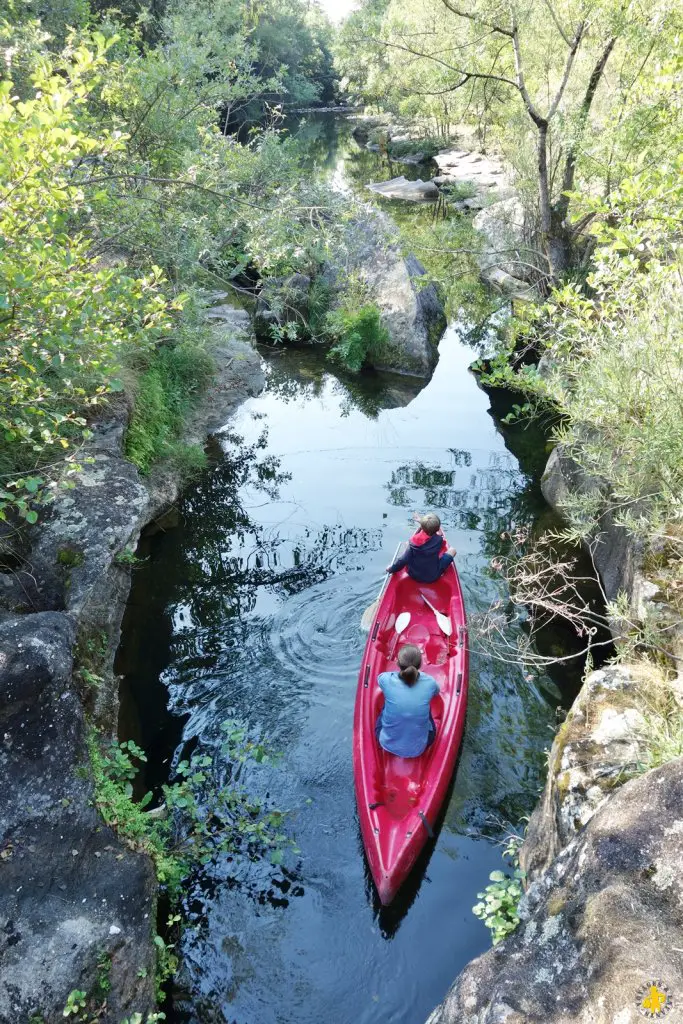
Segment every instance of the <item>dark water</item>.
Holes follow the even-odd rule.
[[[510,453],[468,366],[474,354],[455,325],[442,338],[438,370],[425,388],[391,376],[369,375],[354,381],[333,375],[317,353],[281,352],[266,357],[267,386],[211,444],[216,461],[179,504],[176,526],[168,523],[142,544],[148,561],[136,571],[118,665],[124,674],[122,732],[136,737],[151,753],[151,784],[169,768],[163,761],[192,745],[215,756],[220,775],[220,723],[236,716],[283,754],[276,768],[249,767],[244,781],[291,812],[289,825],[300,852],[290,854],[282,867],[231,860],[218,866],[190,893],[191,922],[183,939],[184,993],[176,998],[177,1020],[245,1024],[416,1024],[424,1020],[466,962],[489,946],[489,933],[470,911],[490,871],[501,866],[499,840],[531,810],[539,793],[559,696],[551,681],[472,652],[470,701],[463,750],[442,829],[393,908],[380,912],[366,870],[356,819],[352,774],[351,731],[356,676],[364,643],[358,624],[399,541],[407,537],[412,510],[438,510],[457,557],[474,637],[477,617],[499,593],[487,567],[510,525],[533,522],[542,510],[537,481]]]

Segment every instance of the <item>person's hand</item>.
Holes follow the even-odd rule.
[[[457,553],[456,549],[454,547],[450,547],[447,549],[447,553],[453,557],[454,559]]]
[[[415,511],[412,517],[413,521],[417,523],[421,523],[421,515],[419,512]]]

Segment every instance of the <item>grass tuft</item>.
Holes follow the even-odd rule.
[[[183,471],[189,474],[203,467],[205,463],[203,452],[196,446],[190,446],[179,441],[185,420],[209,382],[213,372],[213,361],[204,349],[188,345],[180,345],[174,348],[166,347],[157,351],[148,367],[139,377],[136,388],[135,408],[126,437],[126,455],[139,469],[141,473],[148,474],[155,463],[163,459],[170,459]]]

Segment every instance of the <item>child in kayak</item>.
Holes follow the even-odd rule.
[[[439,693],[439,685],[433,677],[419,671],[422,658],[419,648],[410,644],[402,647],[397,656],[399,671],[381,673],[378,678],[378,684],[385,697],[384,707],[376,722],[375,729],[376,738],[383,749],[399,757],[411,758],[420,756],[435,740],[436,728],[430,709],[431,699]]]
[[[453,562],[456,552],[454,547],[449,548],[441,532],[441,522],[437,514],[431,513],[422,516],[415,512],[414,520],[421,527],[411,538],[405,551],[386,571],[392,574],[407,566],[408,576],[421,583],[433,583],[446,571]]]

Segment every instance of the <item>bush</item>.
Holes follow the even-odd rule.
[[[683,417],[681,413],[681,383],[683,379],[683,317],[679,295],[683,262],[680,245],[680,224],[671,211],[679,210],[683,195],[678,165],[650,168],[627,181],[606,200],[585,199],[589,214],[596,217],[592,229],[597,244],[585,288],[573,282],[554,289],[543,310],[531,309],[524,328],[527,340],[543,353],[543,372],[524,367],[512,382],[543,403],[551,404],[562,419],[554,437],[588,475],[607,484],[601,505],[612,509],[615,519],[643,537],[680,520],[683,513]],[[565,510],[578,534],[588,535],[600,510],[579,495]]]
[[[91,195],[89,208],[77,169],[106,152],[111,160],[121,151],[121,138],[100,125],[98,132],[89,129],[85,109],[88,92],[104,66],[108,43],[96,32],[88,45],[75,46],[57,70],[46,63],[33,76],[34,97],[19,103],[10,80],[0,83],[0,182],[6,197],[0,212],[0,416],[0,471],[7,481],[0,490],[0,519],[5,519],[8,506],[32,523],[38,518],[32,504],[40,501],[47,480],[35,472],[48,463],[55,477],[74,456],[71,452],[88,437],[87,418],[111,391],[122,390],[118,372],[127,351],[148,351],[171,326],[170,312],[180,306],[164,297],[162,272],[152,265],[145,277],[131,274],[117,265],[102,266],[93,255],[90,240],[73,229],[76,216],[101,205],[101,197]]]
[[[433,139],[417,139],[411,140],[389,141],[387,149],[390,157],[399,159],[403,157],[419,154],[423,155],[425,161],[429,161],[439,152],[442,147],[443,143]]]
[[[152,801],[151,792],[136,802],[133,785],[138,772],[135,762],[146,762],[146,754],[132,741],[102,746],[98,734],[91,729],[87,741],[95,790],[95,803],[106,823],[117,830],[132,848],[146,852],[153,860],[159,882],[164,885],[172,899],[178,898],[181,883],[196,869],[208,864],[224,853],[241,851],[252,860],[267,856],[274,865],[282,862],[284,850],[293,845],[282,831],[285,813],[251,797],[237,782],[238,767],[248,761],[263,765],[272,764],[273,758],[262,744],[249,739],[246,729],[233,719],[222,723],[225,740],[221,749],[222,762],[228,766],[225,782],[218,787],[207,772],[213,762],[209,756],[196,754],[176,766],[176,781],[162,786],[165,815],[151,815],[145,811]]]
[[[379,357],[391,340],[387,329],[382,323],[380,309],[374,304],[369,303],[354,312],[347,307],[331,312],[327,318],[328,332],[339,339],[329,352],[329,357],[353,372],[358,373],[365,364]]]

